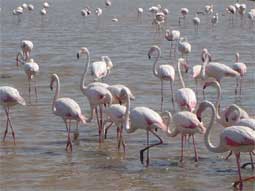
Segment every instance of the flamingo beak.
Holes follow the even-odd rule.
[[[78,52],[76,56],[77,56],[77,58],[78,60],[80,56]]]
[[[230,121],[229,120],[228,117],[225,118],[226,122]]]
[[[201,122],[202,121],[201,116],[197,116],[198,120]]]

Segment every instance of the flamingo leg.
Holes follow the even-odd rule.
[[[123,135],[123,124],[121,124],[120,135],[120,137],[123,149],[123,150],[125,154],[126,148],[125,150],[126,146],[125,141],[124,142]]]
[[[94,116],[94,108],[90,103],[90,116],[87,121],[87,122],[91,122]],[[96,108],[96,107],[95,106],[95,108]]]
[[[101,143],[103,140],[103,135],[104,137],[103,133],[104,135],[103,126],[103,116],[102,105],[99,105],[100,115],[100,135]]]
[[[161,80],[161,113],[163,110],[163,80]]]
[[[5,110],[7,118],[7,119],[9,122],[10,127],[12,132],[13,142],[14,140],[14,145],[16,145],[15,137],[15,133],[13,128],[12,125],[9,114],[9,108],[8,106],[6,110]]]
[[[147,128],[147,147],[143,148],[145,149],[140,150],[140,160],[143,165],[144,163],[143,159],[144,159],[143,155],[144,151],[149,150],[149,148],[159,145],[163,143],[162,139],[152,130]],[[156,137],[159,139],[159,142],[154,144],[149,145],[149,132],[150,132]],[[149,164],[149,152],[147,152],[147,157],[148,157],[146,162],[146,166],[150,165]]]
[[[239,92],[241,96],[242,88],[242,83],[243,79],[244,78],[240,77],[240,85],[239,89],[240,87]]]
[[[238,78],[236,78],[236,84],[235,91],[235,95],[237,95],[238,91]]]
[[[239,181],[235,181],[234,186],[235,187],[237,187],[238,184],[241,191],[243,187],[243,183],[241,175],[240,162],[240,153],[236,153],[235,156],[236,154],[236,159],[238,170],[239,177]]]
[[[195,156],[195,162],[198,162],[198,157],[197,150],[195,142],[194,135],[192,135],[193,143]]]
[[[196,87],[195,92],[196,90],[196,95],[198,98],[198,81],[199,80],[195,79],[195,83]]]
[[[170,81],[171,93],[172,94],[171,97],[172,95],[171,99],[174,112],[175,110],[174,97],[173,87],[173,83],[174,82]]]
[[[3,138],[3,142],[5,142],[5,139],[8,132],[8,128],[9,124],[8,113],[7,115],[8,112],[6,107],[5,111],[7,120],[6,118],[6,127]]]
[[[36,101],[38,101],[38,97],[37,88],[37,83],[35,79],[34,84],[35,87],[34,88],[36,99]]]
[[[98,127],[99,141],[100,144],[101,142],[101,133],[100,122],[98,114],[98,111],[97,106],[95,109],[97,121]]]
[[[184,147],[183,143],[184,135],[181,135],[181,153],[180,162],[183,162],[183,145]]]
[[[251,162],[244,163],[241,167],[241,168],[245,168],[247,165],[251,165],[251,167],[254,171],[254,164],[252,156],[253,153],[251,152],[249,153]]]
[[[31,81],[32,80],[28,79],[29,86],[28,91],[29,89],[29,99],[31,99]]]
[[[173,45],[173,41],[171,41],[170,50],[170,59],[172,56],[172,51]]]
[[[67,128],[68,128],[67,137],[66,151],[68,151],[69,146],[71,151],[72,151],[71,135],[70,134],[71,124],[71,120],[69,120],[69,124]]]
[[[232,151],[231,150],[225,159],[226,160],[228,160],[231,155],[232,155]]]
[[[112,126],[113,122],[112,122],[105,128],[104,133],[104,138],[107,139],[107,134],[110,127]],[[107,122],[103,123],[106,124],[106,123]]]
[[[79,137],[79,122],[77,119],[76,124],[76,129],[74,133],[74,140],[77,140]]]

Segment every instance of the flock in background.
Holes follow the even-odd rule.
[[[152,69],[154,76],[160,80],[160,91],[161,97],[159,105],[160,113],[146,107],[131,107],[131,102],[135,97],[130,89],[122,84],[111,85],[104,83],[103,79],[110,75],[113,64],[109,56],[102,56],[100,61],[90,62],[90,52],[88,47],[83,47],[77,50],[77,60],[83,60],[84,70],[81,74],[80,89],[89,102],[90,110],[89,118],[84,116],[80,107],[73,99],[60,96],[60,79],[57,74],[51,74],[50,88],[55,90],[52,106],[52,112],[63,119],[67,132],[66,151],[72,151],[71,128],[71,121],[76,121],[76,129],[74,138],[78,140],[78,127],[80,123],[90,123],[93,119],[97,120],[99,144],[107,137],[107,131],[114,123],[117,128],[117,142],[118,150],[126,151],[126,146],[123,134],[123,129],[128,133],[132,133],[139,129],[144,129],[147,134],[147,146],[140,151],[140,160],[145,166],[149,166],[149,149],[164,142],[157,133],[157,129],[161,130],[169,136],[174,137],[180,134],[181,140],[181,154],[180,159],[181,163],[184,157],[183,148],[187,140],[192,139],[195,157],[195,161],[199,161],[194,134],[204,134],[205,144],[209,151],[217,153],[229,152],[228,158],[233,152],[236,156],[239,178],[234,184],[235,187],[243,188],[243,182],[255,180],[255,176],[245,178],[241,178],[240,152],[249,152],[251,163],[245,163],[243,167],[250,165],[254,171],[253,158],[255,146],[255,119],[251,118],[248,113],[237,105],[233,104],[223,109],[220,108],[222,78],[229,77],[236,79],[235,94],[242,94],[242,81],[247,71],[246,65],[239,60],[240,53],[236,52],[236,59],[231,67],[221,63],[213,61],[213,57],[205,47],[201,52],[201,64],[191,67],[188,57],[191,51],[191,45],[186,38],[181,36],[181,31],[167,29],[168,10],[159,5],[148,8],[156,34],[161,35],[165,31],[165,39],[170,42],[170,57],[177,57],[177,68],[169,64],[160,64],[161,50],[159,46],[155,45],[148,49],[148,59],[153,61]],[[21,40],[20,50],[16,56],[16,66],[22,65],[28,80],[29,102],[31,101],[33,87],[36,100],[38,100],[36,80],[36,76],[39,72],[39,66],[31,56],[34,44],[29,40]],[[25,99],[20,94],[18,90],[9,86],[1,86],[0,91],[0,102],[6,114],[6,126],[3,139],[4,142],[10,127],[15,145],[15,135],[10,116],[10,107],[17,105],[26,105]],[[229,14],[229,20],[233,25],[236,19],[240,19],[240,25],[248,24],[250,28],[254,27],[255,21],[255,8],[248,10],[245,4],[236,3],[228,6],[223,14]],[[206,5],[204,11],[198,11],[193,21],[195,33],[199,31],[200,17],[206,16],[211,24],[212,31],[216,27],[221,15],[215,11],[213,5]],[[204,82],[203,90],[210,86],[217,89],[217,100],[215,104],[202,99],[198,105],[197,94],[198,79]],[[93,10],[88,6],[81,10],[81,15],[85,17],[95,14],[99,18],[111,5],[111,0],[105,0],[105,9],[97,8]],[[211,129],[215,122],[224,127],[220,135],[220,143],[216,146],[211,143],[210,138]],[[169,83],[171,90],[171,109],[173,113],[163,110],[164,96],[163,90],[164,83]],[[12,14],[17,16],[20,22],[21,15],[34,10],[34,5],[25,3],[13,10]],[[196,90],[186,87],[183,74],[192,68],[192,76],[196,83]],[[188,8],[181,8],[178,20],[179,25],[186,25],[186,17],[189,13]],[[203,125],[202,115],[208,107],[211,111],[211,118],[208,126]],[[182,87],[175,91],[173,87],[176,69]],[[43,16],[47,14],[47,10],[51,8],[49,2],[44,2],[39,14]],[[137,21],[142,23],[142,18],[145,14],[143,8],[137,8]],[[149,144],[149,134],[154,135],[159,141],[153,144]],[[87,82],[86,78],[89,74],[93,76],[95,82]],[[115,16],[111,20],[115,22],[122,22]],[[146,159],[143,158],[146,150]]]

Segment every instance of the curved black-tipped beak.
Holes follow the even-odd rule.
[[[50,89],[53,90],[53,88],[54,87],[50,86]]]
[[[202,120],[200,116],[197,116],[198,119],[201,123]]]
[[[151,59],[151,57],[152,56],[148,55],[148,59]]]
[[[189,69],[190,68],[186,68],[185,73],[188,73]]]
[[[229,121],[228,117],[225,118],[226,122],[230,122]]]
[[[77,54],[77,58],[78,60],[80,56],[78,52]]]
[[[203,88],[203,90],[206,89],[206,85],[204,85]]]

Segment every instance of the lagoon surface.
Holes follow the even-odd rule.
[[[43,1],[34,1],[28,0],[24,2],[33,4],[36,8],[31,12],[26,11],[20,18],[20,23],[17,17],[12,15],[12,10],[23,2],[15,0],[1,0],[0,85],[9,85],[18,89],[27,102],[27,107],[17,106],[11,109],[11,116],[16,134],[16,147],[12,142],[12,136],[8,135],[5,143],[0,143],[0,190],[22,190],[26,191],[43,190],[110,190],[133,191],[143,190],[154,191],[168,190],[185,191],[198,191],[232,190],[231,183],[238,178],[235,157],[233,156],[227,161],[223,160],[227,153],[223,155],[212,153],[206,149],[202,135],[196,135],[196,139],[200,162],[194,163],[192,143],[186,145],[183,164],[179,163],[180,147],[180,136],[171,139],[162,133],[158,132],[164,141],[163,145],[150,149],[150,165],[147,169],[139,162],[139,152],[146,144],[146,131],[139,130],[131,134],[123,133],[128,147],[126,155],[117,151],[116,140],[116,128],[111,128],[108,138],[99,146],[96,121],[79,127],[80,136],[78,141],[74,142],[72,153],[65,151],[66,131],[63,121],[52,113],[51,108],[53,93],[49,89],[50,75],[55,72],[60,76],[61,84],[61,96],[71,97],[78,102],[86,116],[90,115],[88,102],[79,89],[80,80],[84,66],[84,59],[76,60],[76,53],[83,45],[90,50],[92,61],[99,60],[101,55],[108,55],[112,60],[114,66],[109,77],[105,79],[105,83],[114,84],[121,83],[127,85],[136,97],[130,107],[145,106],[160,111],[160,81],[152,74],[152,61],[148,60],[147,52],[151,46],[155,44],[160,45],[162,52],[160,63],[177,65],[176,58],[169,58],[169,50],[170,44],[163,37],[159,38],[151,24],[151,16],[147,11],[150,6],[160,3],[170,11],[167,22],[168,28],[180,30],[183,35],[187,37],[192,46],[192,51],[189,56],[190,65],[201,64],[200,56],[202,48],[206,47],[212,54],[214,59],[230,66],[235,62],[235,52],[239,51],[241,61],[246,63],[248,70],[243,82],[243,96],[234,96],[235,79],[225,78],[222,84],[222,93],[221,108],[234,103],[239,105],[255,117],[255,27],[248,28],[248,19],[241,27],[239,17],[235,17],[236,22],[233,27],[229,22],[228,15],[222,16],[225,6],[236,1],[204,0],[164,0],[160,1],[146,0],[112,0],[112,7],[105,9],[103,0],[84,1],[78,0],[51,0],[48,14],[42,17],[40,13]],[[29,104],[27,79],[22,68],[17,69],[15,58],[23,39],[33,40],[34,46],[32,56],[40,67],[40,72],[37,77],[39,96],[38,103],[32,98]],[[192,19],[197,11],[203,11],[205,4],[214,3],[215,10],[220,13],[219,22],[214,30],[210,29],[210,19],[200,14],[201,22],[198,34],[194,30]],[[99,21],[94,15],[85,18],[81,16],[80,10],[86,6],[103,8],[103,14]],[[183,27],[178,25],[179,10],[183,7],[189,8],[190,12]],[[212,134],[213,143],[217,144],[222,127],[216,124]],[[214,102],[216,97],[216,90],[209,87],[206,91],[206,98]],[[143,7],[145,11],[142,23],[136,22],[137,7]],[[0,136],[4,134],[5,124],[4,111],[0,109]],[[196,88],[190,74],[183,74],[187,87]],[[251,168],[242,169],[242,176],[247,177],[253,174]],[[172,109],[169,95],[165,100],[164,110]],[[244,183],[244,190],[254,190],[252,183]],[[241,154],[241,162],[249,161],[249,154]],[[249,9],[255,7],[255,3],[250,1],[244,1]],[[182,87],[177,78],[174,85],[175,89]],[[170,86],[165,85],[165,95],[170,94]],[[200,85],[198,100],[202,100],[202,85]],[[115,23],[111,21],[114,16],[118,17],[119,22]],[[207,124],[209,117],[203,121]]]

